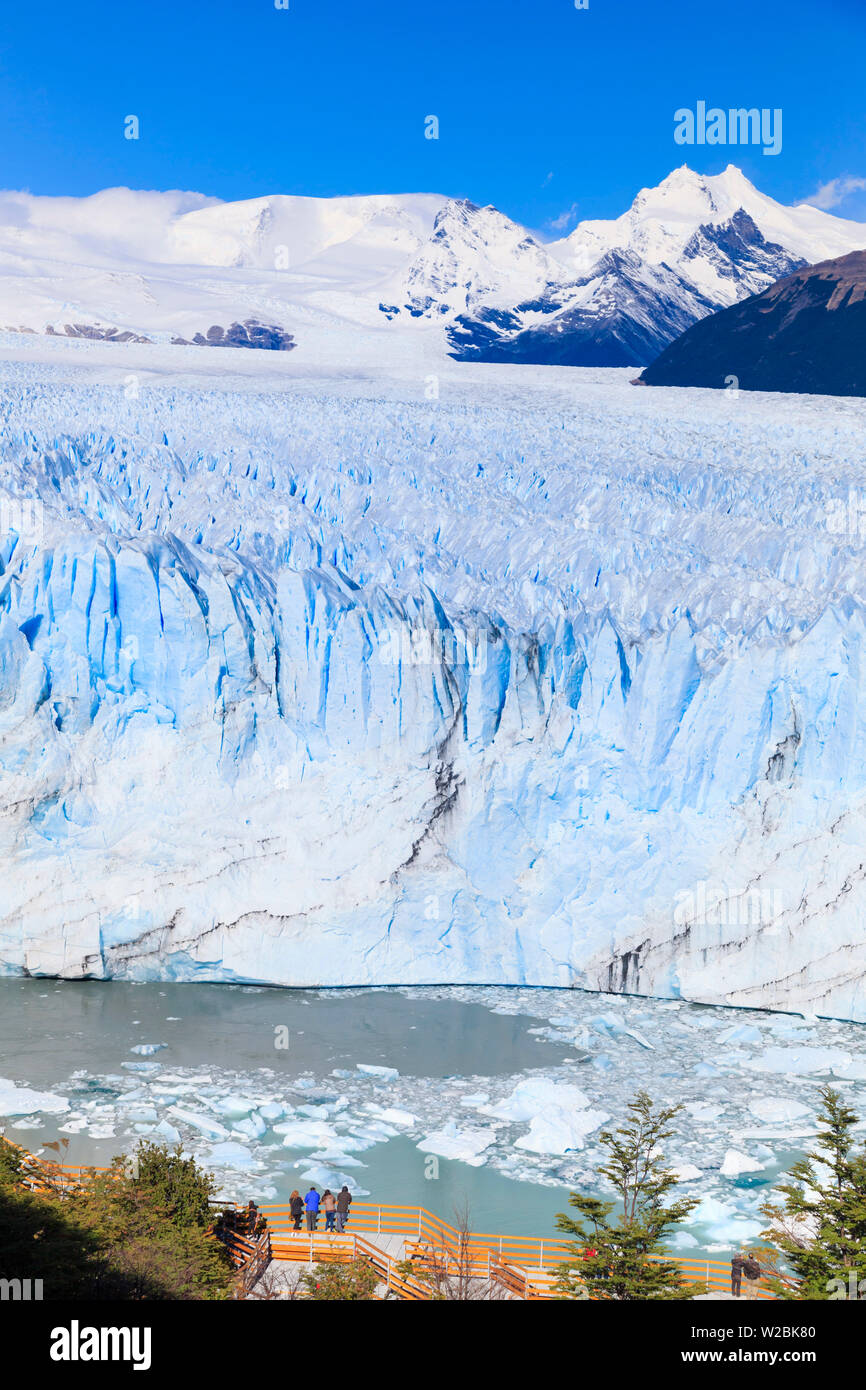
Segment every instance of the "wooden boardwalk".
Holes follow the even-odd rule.
[[[253,1296],[266,1270],[272,1270],[271,1282],[278,1291],[281,1280],[287,1290],[295,1283],[291,1270],[330,1262],[346,1263],[362,1257],[378,1271],[382,1290],[404,1300],[423,1301],[434,1296],[422,1272],[457,1273],[497,1289],[500,1296],[529,1301],[554,1299],[555,1267],[573,1257],[568,1242],[559,1237],[518,1236],[458,1230],[424,1208],[353,1202],[346,1232],[341,1234],[324,1232],[324,1215],[316,1232],[295,1231],[288,1205],[258,1208],[268,1225],[259,1237],[244,1230],[242,1208],[231,1202],[218,1205],[238,1212],[239,1229],[215,1231],[226,1246],[238,1274],[238,1297]],[[74,1191],[87,1183],[99,1169],[51,1162],[25,1153],[26,1182],[35,1190]],[[702,1298],[731,1299],[730,1264],[671,1256],[686,1281],[702,1285]],[[759,1299],[773,1299],[775,1295],[762,1279],[756,1294]],[[409,1259],[415,1266],[414,1274],[397,1268]]]

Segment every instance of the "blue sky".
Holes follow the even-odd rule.
[[[832,211],[866,218],[865,0],[736,0],[691,6],[672,0],[591,0],[584,11],[569,0],[294,0],[282,11],[270,0],[151,0],[144,6],[116,0],[41,0],[38,5],[6,7],[0,38],[0,186],[40,193],[86,194],[106,186],[193,189],[231,200],[279,191],[320,195],[378,191],[434,191],[492,204],[533,228],[565,230],[579,217],[617,215],[638,191],[684,162],[711,174],[733,161],[763,190],[788,203],[816,194]],[[675,109],[709,105],[782,108],[784,145],[777,156],[763,156],[759,147],[679,147],[673,141]],[[123,139],[124,117],[139,116],[140,140]],[[424,120],[438,116],[439,140],[424,139]]]

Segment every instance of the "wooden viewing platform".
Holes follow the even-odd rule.
[[[238,1297],[256,1296],[254,1290],[268,1266],[275,1266],[277,1275],[291,1266],[349,1262],[363,1257],[375,1268],[386,1292],[409,1301],[425,1301],[435,1297],[429,1283],[419,1277],[407,1277],[396,1268],[408,1259],[416,1265],[487,1282],[506,1298],[529,1301],[556,1299],[553,1287],[556,1267],[572,1256],[569,1242],[559,1237],[515,1236],[495,1233],[463,1232],[422,1207],[353,1202],[345,1232],[324,1232],[324,1213],[319,1212],[320,1229],[295,1231],[289,1205],[265,1205],[257,1209],[268,1225],[259,1236],[236,1230],[219,1232],[238,1275]],[[73,1191],[106,1168],[56,1163],[23,1151],[25,1182],[33,1191]],[[679,1268],[685,1281],[702,1284],[708,1296],[730,1296],[731,1276],[730,1263],[666,1256]],[[762,1300],[776,1297],[762,1278],[756,1294]],[[218,1202],[213,1206],[243,1214],[244,1208],[233,1202]]]
[[[560,1237],[515,1236],[480,1232],[463,1233],[424,1208],[352,1202],[347,1231],[341,1234],[324,1232],[322,1212],[318,1231],[294,1231],[289,1206],[264,1206],[258,1209],[267,1220],[273,1260],[280,1262],[302,1262],[307,1265],[332,1261],[346,1262],[359,1257],[369,1258],[383,1277],[383,1283],[401,1297],[431,1298],[430,1286],[419,1281],[420,1288],[403,1294],[396,1272],[397,1263],[409,1259],[421,1264],[434,1262],[452,1272],[460,1268],[472,1277],[498,1284],[513,1298],[532,1300],[556,1298],[553,1288],[556,1267],[571,1257],[570,1242]],[[685,1281],[703,1284],[708,1294],[731,1294],[731,1264],[672,1256],[668,1257],[679,1267]],[[759,1283],[758,1299],[775,1299],[763,1278]]]

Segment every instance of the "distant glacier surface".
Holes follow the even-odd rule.
[[[428,376],[250,379],[177,382],[155,372],[83,374],[10,360],[0,368],[0,969],[37,976],[261,982],[288,986],[458,983],[569,986],[866,1020],[866,569],[866,406],[863,402],[631,387],[628,372],[449,365]]]

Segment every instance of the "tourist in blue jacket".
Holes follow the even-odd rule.
[[[320,1199],[319,1194],[313,1184],[306,1195],[305,1200],[307,1227],[308,1231],[315,1231],[317,1227],[318,1214]]]

